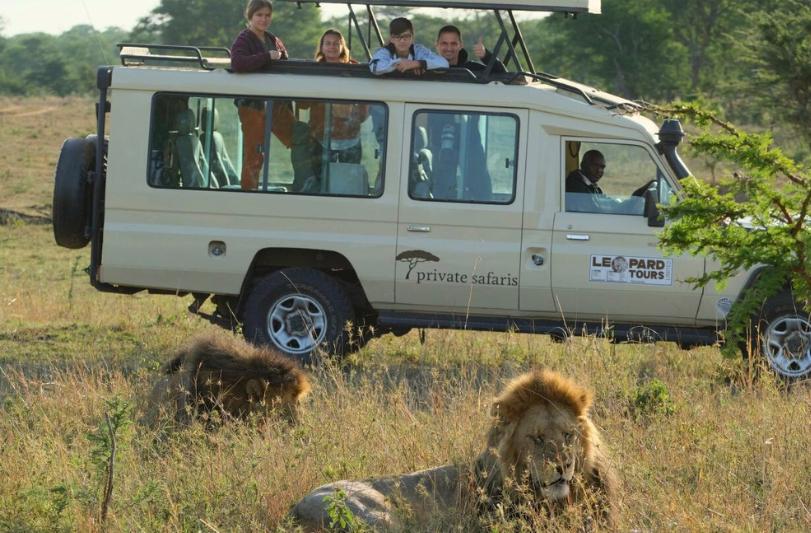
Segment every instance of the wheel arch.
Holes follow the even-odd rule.
[[[244,277],[237,305],[237,316],[242,319],[248,294],[256,280],[273,272],[286,268],[311,268],[322,272],[338,280],[347,292],[358,316],[371,314],[372,310],[364,289],[355,269],[346,256],[333,250],[281,247],[268,247],[257,251]]]
[[[760,277],[768,268],[766,265],[761,265],[752,270],[733,303],[733,307],[741,302],[748,291],[751,290]],[[772,299],[787,291],[791,292],[791,280],[787,279],[784,285],[777,291],[768,298]],[[763,306],[767,305],[768,299],[761,304],[761,311],[763,310]]]

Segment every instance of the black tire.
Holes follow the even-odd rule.
[[[67,248],[78,249],[88,245],[90,235],[88,230],[90,219],[92,193],[87,173],[95,168],[96,147],[94,142],[83,138],[69,138],[63,143],[55,174],[52,214],[54,237],[57,244]]]
[[[312,353],[318,348],[339,357],[345,354],[349,348],[349,336],[345,324],[355,318],[351,302],[346,292],[337,281],[320,271],[307,268],[289,268],[280,270],[260,279],[252,288],[246,302],[243,333],[249,342],[271,346],[289,357],[299,360],[303,364],[312,364]]]
[[[749,338],[743,345],[743,354],[746,359],[750,353],[760,355],[775,374],[786,381],[797,381],[811,378],[811,316],[794,300],[789,291],[784,291],[766,302],[760,315],[753,322]]]

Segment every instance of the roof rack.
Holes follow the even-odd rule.
[[[567,83],[556,76],[541,72],[540,73],[528,72],[514,72],[512,78],[514,80],[523,76],[534,79],[563,90],[577,94],[583,98],[589,105],[595,104],[592,98],[583,88],[573,84]]]
[[[355,3],[369,5],[426,8],[459,8],[468,9],[538,11],[546,12],[587,13],[597,14],[601,12],[601,0],[359,0],[355,2],[349,2],[345,0],[297,0],[297,3],[334,4],[344,4]]]
[[[164,65],[168,64],[196,66],[206,70],[214,70],[218,68],[229,68],[231,54],[229,48],[219,47],[175,45],[130,43],[120,43],[116,45],[120,49],[119,56],[123,66]],[[205,57],[202,52],[215,52],[225,57]]]
[[[595,101],[603,105],[608,110],[614,110],[624,113],[635,113],[640,111],[642,107],[639,103],[624,99],[620,97],[603,92],[591,87],[546,73],[542,72],[535,73],[529,72],[516,72],[511,74],[509,84],[522,77],[528,77],[561,90],[573,93],[581,97],[588,105],[595,105]]]

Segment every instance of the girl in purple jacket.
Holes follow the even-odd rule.
[[[278,37],[267,31],[272,19],[272,3],[268,0],[249,0],[245,12],[247,26],[237,37],[231,47],[231,67],[233,72],[244,73],[266,70],[275,61],[288,59],[288,55],[283,43]],[[243,151],[244,155],[241,184],[242,189],[250,190],[256,189],[260,172],[264,161],[263,151],[265,114],[263,101],[244,98],[237,101],[243,136]],[[286,146],[290,146],[290,133],[284,124],[285,120],[278,120],[274,117],[273,130],[276,135]]]

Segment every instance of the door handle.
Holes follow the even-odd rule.
[[[590,236],[586,234],[567,234],[566,237],[567,240],[583,241],[587,241],[590,240]]]
[[[426,232],[426,233],[431,231],[431,227],[427,225],[409,224],[407,227],[407,231],[412,232]]]

